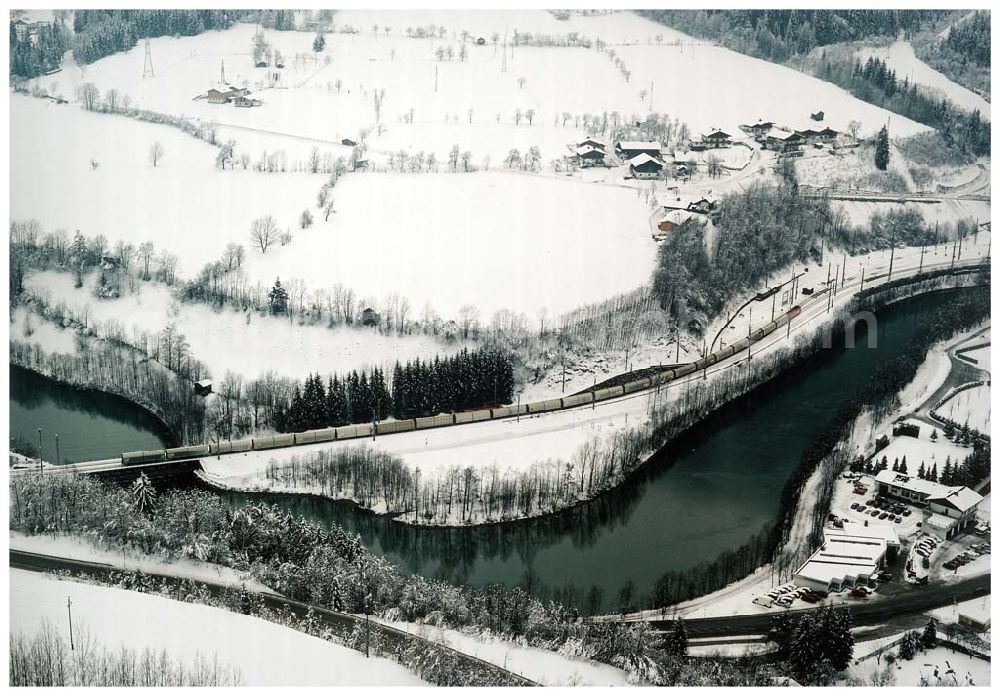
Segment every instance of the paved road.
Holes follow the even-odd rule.
[[[905,616],[919,614],[940,607],[990,594],[990,573],[954,583],[923,586],[907,586],[891,596],[854,602],[845,605],[851,609],[854,626],[866,626],[895,621]],[[684,618],[690,637],[757,635],[765,633],[775,618],[785,613],[797,614],[810,611],[807,609],[780,612],[710,618]],[[672,626],[672,620],[649,620],[656,629],[666,629]]]
[[[76,575],[83,574],[93,577],[105,579],[119,569],[113,565],[39,554],[10,549],[9,567],[24,570],[49,573],[63,571]],[[533,686],[538,684],[529,679],[478,658],[385,624],[370,620],[370,626],[397,643],[401,652],[406,643],[415,642],[434,645],[471,666],[500,677],[496,684]],[[297,617],[304,618],[311,612],[313,620],[334,630],[339,636],[365,622],[365,617],[338,612],[292,600],[280,595],[271,593],[258,593],[265,606],[273,610],[288,610]],[[231,587],[198,579],[189,579],[182,575],[171,575],[159,573],[145,574],[156,580],[193,580],[206,587],[214,594],[231,591]]]

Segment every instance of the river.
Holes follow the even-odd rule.
[[[921,323],[953,295],[954,291],[918,296],[878,312],[877,349],[867,349],[865,325],[860,325],[855,350],[837,346],[792,369],[748,398],[722,409],[689,434],[665,447],[628,483],[592,502],[547,518],[468,529],[415,528],[367,513],[352,504],[296,495],[222,493],[231,504],[263,499],[315,520],[338,523],[360,534],[368,547],[413,572],[471,584],[517,583],[529,569],[537,582],[556,589],[571,585],[583,591],[597,585],[609,605],[629,580],[640,594],[646,593],[665,571],[688,569],[740,546],[777,516],[782,488],[799,463],[800,455],[846,401],[852,398],[873,373],[876,363],[900,355]],[[12,368],[11,433],[27,440],[35,435],[36,424],[73,434],[74,455],[90,452],[104,458],[149,443],[153,432],[142,433],[142,417],[104,395],[78,391]]]

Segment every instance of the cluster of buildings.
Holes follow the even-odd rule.
[[[817,591],[834,592],[866,584],[877,577],[877,572],[893,559],[901,546],[894,526],[883,524],[863,524],[845,521],[842,528],[829,528],[824,531],[824,542],[796,572],[792,581]],[[978,508],[983,499],[981,495],[965,486],[948,486],[884,469],[875,476],[877,494],[923,508],[921,531],[949,539],[976,525]]]
[[[262,101],[252,96],[249,89],[228,85],[216,88],[211,88],[204,94],[198,96],[194,99],[199,100],[203,99],[212,104],[225,104],[230,103],[237,107],[256,107],[261,105]]]
[[[908,504],[924,507],[922,529],[926,532],[948,539],[965,530],[976,525],[978,508],[983,499],[981,495],[965,486],[949,486],[886,469],[878,473],[875,477],[878,494],[900,500]]]
[[[763,148],[784,154],[793,154],[801,152],[802,148],[807,145],[819,146],[833,143],[841,133],[825,125],[810,125],[800,129],[789,129],[777,126],[774,122],[758,120],[755,124],[743,124],[739,128],[759,143]],[[809,115],[812,120],[820,122],[825,118],[824,112],[820,111]]]
[[[653,179],[661,177],[665,166],[662,157],[662,145],[655,141],[618,141],[614,146],[614,154],[626,163],[631,177],[637,179]],[[572,159],[583,168],[607,165],[606,160],[609,154],[608,143],[596,137],[589,137],[570,147]]]

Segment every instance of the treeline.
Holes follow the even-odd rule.
[[[301,390],[297,384],[286,407],[279,406],[275,419],[275,429],[285,432],[299,432],[307,430],[385,419],[391,409],[392,403],[383,372],[378,368],[373,368],[369,379],[367,371],[353,371],[342,379],[335,375],[330,376],[325,388],[319,374],[307,377]]]
[[[292,599],[355,614],[367,612],[406,621],[421,621],[454,628],[487,629],[499,636],[623,668],[632,680],[663,684],[769,684],[775,675],[767,666],[752,662],[685,657],[675,634],[650,634],[648,626],[584,622],[577,610],[554,601],[542,602],[527,592],[528,578],[512,588],[497,584],[484,587],[459,586],[404,573],[382,557],[373,554],[363,546],[359,538],[333,523],[327,527],[292,516],[275,506],[256,504],[230,509],[217,495],[196,491],[172,491],[157,495],[146,482],[126,489],[75,476],[51,477],[31,474],[12,478],[9,510],[10,528],[27,534],[70,534],[84,537],[111,548],[132,548],[159,555],[176,555],[231,566]],[[422,661],[411,661],[408,652],[393,656],[432,680],[455,685],[454,674],[434,671],[442,657],[424,656]],[[234,591],[233,604],[249,614],[255,613],[254,595]],[[198,599],[205,595],[187,583],[187,596]],[[364,634],[351,646],[365,647]],[[153,591],[147,580],[139,590]],[[127,577],[143,584],[141,574]],[[372,645],[376,647],[377,631],[372,632]]]
[[[513,366],[508,352],[490,348],[480,348],[471,352],[465,349],[454,355],[427,361],[415,359],[401,366],[397,361],[393,371],[392,386],[392,413],[398,419],[432,415],[444,412],[455,412],[491,405],[509,404],[512,400],[514,387]]]
[[[775,62],[784,62],[793,57],[807,54],[816,47],[874,37],[896,37],[900,32],[917,30],[935,21],[948,11],[941,10],[796,9],[740,10],[638,10],[639,14],[698,38],[711,40],[738,52]]]
[[[10,40],[9,44],[10,76],[13,80],[29,79],[58,68],[68,45],[66,29],[61,22],[40,22],[27,29],[19,29],[15,22],[10,21]]]
[[[822,245],[862,250],[888,247],[890,243],[912,245],[931,244],[941,241],[943,234],[925,224],[921,215],[913,209],[894,210],[874,217],[869,228],[853,228],[842,210],[833,208],[826,198],[802,197],[793,181],[778,186],[756,185],[744,192],[730,194],[722,198],[717,218],[714,248],[707,249],[704,224],[694,220],[685,223],[661,243],[653,279],[652,294],[659,304],[690,331],[700,332],[734,295],[758,285],[770,277],[774,270],[807,260],[819,261]]]
[[[193,36],[208,30],[229,28],[242,12],[237,10],[166,10],[162,9],[140,10],[77,10],[74,14],[74,30],[76,37],[74,44],[74,58],[78,63],[88,64],[115,53],[129,50],[135,46],[139,39],[166,36]]]
[[[991,45],[990,12],[980,10],[964,21],[952,24],[945,39],[941,40],[936,32],[928,31],[915,38],[913,42],[915,52],[918,57],[954,81],[982,95],[989,101],[991,90],[991,64],[990,49]],[[956,16],[964,13],[956,12]]]
[[[947,142],[967,154],[974,157],[990,154],[990,123],[984,120],[978,110],[971,112],[963,111],[946,98],[937,98],[931,95],[907,78],[898,79],[895,72],[881,59],[871,57],[864,63],[856,59],[852,63],[822,56],[815,72],[817,77],[832,82],[845,89],[858,98],[897,113],[934,128],[940,132]]]

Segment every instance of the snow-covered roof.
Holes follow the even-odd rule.
[[[620,141],[617,146],[621,150],[636,150],[640,151],[649,150],[661,150],[662,146],[659,142],[651,141],[641,142],[643,141]]]
[[[828,532],[824,543],[795,574],[825,584],[835,581],[842,582],[846,579],[855,579],[860,575],[872,576],[878,568],[887,548],[885,540],[873,537],[854,536],[838,532]]]
[[[946,494],[950,492],[951,488],[944,485],[914,476],[902,474],[886,469],[876,474],[875,479],[877,482],[902,488],[922,494],[928,497],[933,497]]]
[[[208,379],[203,379],[196,381],[196,385],[200,387],[207,387],[212,385],[212,380]]]
[[[866,524],[850,521],[844,521],[843,529],[830,534],[842,533],[854,537],[880,539],[890,546],[898,546],[900,542],[895,526],[882,524]]]
[[[671,211],[662,218],[660,222],[668,221],[676,225],[680,225],[689,220],[694,216],[690,211],[677,209]]]
[[[580,147],[586,144],[593,144],[600,147],[601,149],[605,149],[607,145],[605,141],[594,137],[589,137],[579,142]]]
[[[937,513],[925,513],[923,524],[923,529],[932,528],[941,531],[946,531],[952,528],[956,521],[956,520],[947,516]]]
[[[940,503],[943,505],[948,505],[964,513],[975,507],[985,498],[968,487],[963,486],[954,488],[944,494],[933,495],[927,498],[928,502]]]
[[[789,140],[795,138],[801,138],[801,136],[795,133],[781,129],[773,128],[767,132],[765,136],[767,138],[772,138],[780,140]]]
[[[576,148],[574,152],[576,155],[581,157],[592,153],[596,153],[602,156],[606,154],[603,150],[597,147],[590,145],[584,145]]]
[[[660,160],[645,153],[640,153],[640,154],[630,159],[628,162],[630,166],[635,167],[643,165],[651,161],[662,168],[663,164]]]
[[[731,138],[730,134],[718,129],[710,132],[706,134],[702,134],[702,139],[719,138]]]

